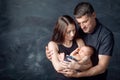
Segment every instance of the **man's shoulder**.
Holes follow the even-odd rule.
[[[113,35],[112,31],[106,26],[102,24],[100,26],[101,30],[100,31],[102,35]]]
[[[98,30],[97,30],[99,33],[99,30],[102,35],[105,34],[103,35],[108,34],[112,34],[112,32],[107,26],[102,23],[97,19],[96,18],[97,24],[98,29],[97,27]]]
[[[101,25],[101,30],[99,35],[99,39],[103,41],[104,40],[106,40],[108,42],[109,41],[113,41],[114,40],[114,36],[111,30],[105,26],[103,25]]]

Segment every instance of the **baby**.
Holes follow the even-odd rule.
[[[94,52],[94,49],[90,46],[84,46],[80,48],[78,48],[78,53],[71,53],[70,56],[81,64],[85,64],[87,61],[91,60],[91,57]]]
[[[80,48],[75,49],[78,51],[75,53],[71,53],[69,56],[68,54],[65,58],[64,54],[60,54],[60,55],[62,58],[63,60],[63,57],[65,61],[71,61],[68,59],[72,59],[76,61],[81,65],[85,65],[88,64],[89,68],[92,67],[91,57],[94,52],[94,48],[90,46],[84,46]],[[84,70],[86,70],[85,68]],[[88,67],[87,68],[88,70]],[[82,70],[81,69],[81,71],[82,71]]]

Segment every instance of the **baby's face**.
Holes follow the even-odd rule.
[[[90,56],[91,55],[91,51],[90,48],[84,46],[82,47],[81,48],[79,52],[79,55],[83,57],[86,56]]]

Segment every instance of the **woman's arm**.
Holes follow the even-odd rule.
[[[48,46],[46,46],[45,49],[46,58],[51,61],[52,57],[52,53],[53,55],[52,50],[51,52],[48,48]]]
[[[48,48],[50,52],[51,50],[53,54],[50,56],[52,57],[51,60],[53,66],[56,71],[59,72],[59,71],[64,69],[64,67],[60,62],[60,61],[58,57],[59,55],[58,51],[58,47],[56,43],[52,41],[51,40],[48,44]]]

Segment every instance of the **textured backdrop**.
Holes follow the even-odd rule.
[[[108,80],[120,80],[120,75],[119,77],[120,71],[120,63],[119,65],[120,59],[120,14],[120,0],[0,0],[0,80],[54,80],[54,70],[50,62],[46,59],[45,54],[45,46],[48,42],[52,33],[53,27],[55,23],[58,16],[65,14],[71,15],[73,18],[73,10],[75,6],[76,5],[81,1],[87,1],[91,3],[95,9],[97,16],[100,20],[103,23],[114,33],[115,41],[115,46],[114,50],[113,55],[110,62],[109,69]]]

